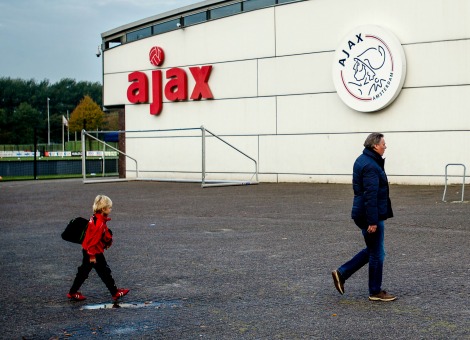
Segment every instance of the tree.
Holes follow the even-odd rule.
[[[104,126],[103,130],[112,131],[118,131],[119,129],[119,113],[116,111],[111,111],[106,113],[105,114]]]
[[[9,128],[9,124],[10,122],[9,116],[6,110],[2,108],[0,108],[0,141],[6,141],[10,143],[11,136],[11,132]]]
[[[92,130],[98,130],[102,128],[104,117],[104,113],[99,106],[90,96],[86,95],[80,102],[78,106],[74,109],[71,115],[69,122],[69,128],[71,132],[81,131],[81,129]]]
[[[30,144],[34,143],[34,129],[38,127],[41,121],[39,111],[35,109],[28,103],[22,103],[14,109],[12,113],[8,113],[5,109],[0,109],[0,140],[5,141],[6,144]]]
[[[15,144],[30,143],[34,143],[34,130],[39,124],[40,120],[39,115],[39,111],[33,108],[30,104],[26,103],[21,103],[15,111],[12,117],[12,121],[16,123],[11,125],[10,131],[12,134],[11,142]]]
[[[27,127],[23,122],[34,121],[37,129],[39,143],[45,143],[48,139],[47,98],[50,98],[49,104],[50,122],[50,135],[52,143],[59,143],[62,138],[62,116],[67,116],[79,103],[82,98],[86,95],[90,96],[96,103],[102,103],[102,85],[97,82],[78,82],[69,78],[65,78],[56,83],[52,84],[46,79],[42,81],[16,79],[0,77],[0,144],[11,144],[15,143],[24,144],[30,144],[30,135],[28,131],[23,131],[22,128]],[[30,104],[30,109],[24,107],[17,111],[22,103]],[[104,128],[105,124],[99,127]]]

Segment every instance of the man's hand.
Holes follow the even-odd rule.
[[[377,227],[377,225],[369,225],[368,229],[367,230],[368,233],[374,233],[376,231]]]
[[[90,263],[96,263],[96,259],[95,255],[90,255]]]

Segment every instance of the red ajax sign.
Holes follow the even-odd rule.
[[[165,77],[167,81],[163,88],[163,77],[161,69],[152,71],[151,79],[152,91],[152,101],[150,104],[150,114],[157,115],[161,113],[163,105],[163,94],[168,101],[181,101],[188,100],[188,76],[185,70],[180,68],[170,68],[165,73]],[[147,76],[144,72],[135,71],[128,75],[128,81],[131,82],[127,90],[127,99],[132,103],[136,104],[149,102],[149,80]],[[195,82],[194,87],[190,96],[190,100],[200,100],[201,98],[210,99],[214,98],[208,83],[212,68],[212,65],[199,67],[189,67],[189,70]],[[150,63],[155,66],[162,66],[164,59],[164,52],[160,47],[156,46],[151,48],[149,55]]]

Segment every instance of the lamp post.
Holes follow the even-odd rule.
[[[48,126],[48,145],[50,145],[50,127],[49,110],[49,104],[50,98],[47,98],[47,110]]]

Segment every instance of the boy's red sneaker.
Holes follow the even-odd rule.
[[[113,300],[115,300],[115,301],[121,297],[125,296],[130,290],[128,289],[118,289],[115,295],[112,296]]]
[[[72,294],[68,292],[67,297],[70,299],[76,301],[82,301],[86,299],[87,298],[80,293],[81,292],[77,292]]]

